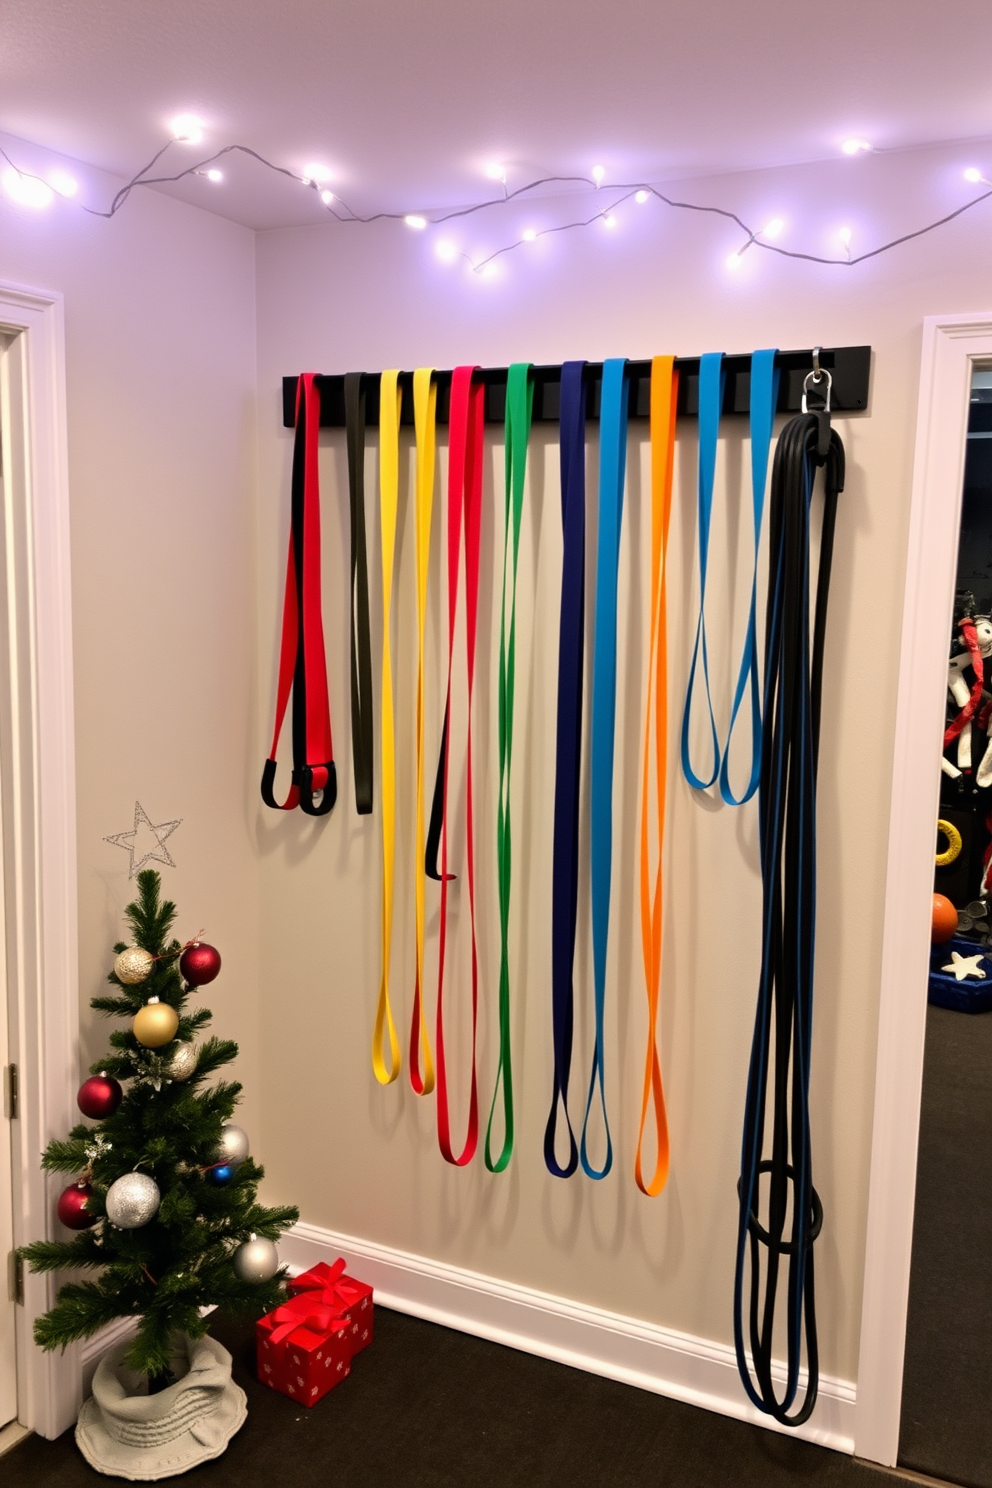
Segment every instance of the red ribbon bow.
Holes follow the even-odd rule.
[[[321,1294],[320,1302],[327,1307],[348,1308],[361,1296],[361,1289],[344,1276],[346,1264],[342,1258],[331,1265],[321,1263],[295,1279],[292,1284],[301,1297],[318,1290]]]
[[[300,1328],[307,1328],[317,1334],[346,1331],[350,1321],[342,1313],[340,1304],[334,1298],[329,1302],[327,1292],[319,1299],[305,1293],[290,1299],[272,1314],[273,1327],[269,1340],[276,1346]]]

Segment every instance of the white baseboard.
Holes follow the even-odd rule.
[[[31,1434],[31,1429],[14,1420],[0,1429],[0,1456],[10,1451],[24,1439]]]
[[[753,1408],[743,1392],[732,1347],[610,1312],[301,1222],[280,1241],[281,1258],[295,1270],[344,1256],[356,1275],[374,1287],[376,1298],[384,1306],[773,1430],[789,1432]],[[790,1434],[847,1453],[853,1453],[856,1391],[854,1383],[821,1376],[818,1404],[810,1421]]]

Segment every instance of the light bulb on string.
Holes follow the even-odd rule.
[[[611,230],[616,228],[617,224],[617,219],[611,214],[605,216],[603,219],[604,227]]]
[[[454,243],[447,239],[443,239],[438,241],[435,247],[436,256],[443,262],[450,263],[454,261],[458,255],[458,249]]]
[[[418,214],[408,214],[403,219],[406,225],[412,229],[417,230],[424,230],[427,226],[427,220],[422,216]]]
[[[972,184],[990,184],[983,175],[980,169],[976,167],[968,167],[963,173],[965,180]]]
[[[741,266],[741,254],[738,252],[734,252],[727,257],[725,262],[728,270],[735,271]]]
[[[592,167],[591,174],[593,179],[597,186],[601,184],[605,177],[606,171],[602,165],[597,164]]]
[[[3,172],[2,183],[6,192],[18,204],[40,210],[46,208],[54,198],[54,192],[47,183],[32,175],[22,172],[12,166]]]
[[[198,144],[203,138],[203,130],[202,121],[190,114],[181,114],[173,119],[170,126],[173,137],[178,143]]]
[[[223,172],[216,168],[210,168],[205,173],[208,180],[215,184],[223,181]]]
[[[537,233],[535,229],[531,228],[527,228],[522,231],[521,236],[522,242],[531,243],[535,241],[537,237]]]
[[[761,235],[769,240],[773,240],[780,235],[784,227],[784,221],[780,218],[774,218],[765,225],[761,231]]]
[[[312,163],[304,166],[304,177],[307,182],[319,185],[329,181],[333,175],[331,169],[325,165],[318,163]]]
[[[324,189],[320,193],[320,198],[324,205],[330,205],[334,200],[334,194],[329,190]]]
[[[489,179],[505,184],[506,182],[506,170],[504,166],[495,162],[488,164],[485,168],[485,174]]]
[[[848,227],[841,227],[838,232],[838,238],[845,247],[849,247],[852,237],[852,230]]]
[[[847,139],[842,143],[841,148],[842,152],[849,156],[855,156],[861,153],[870,152],[872,148],[871,144],[863,139],[853,137]]]
[[[647,190],[642,189],[637,191],[635,194],[635,201],[639,206],[645,203],[649,200],[650,194]]]

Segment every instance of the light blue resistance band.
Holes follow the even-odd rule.
[[[760,781],[762,716],[756,621],[758,561],[770,448],[779,383],[779,372],[775,365],[776,349],[762,349],[752,354],[750,372],[750,432],[754,545],[754,563],[747,633],[735,690],[730,722],[721,764],[719,780],[721,797],[727,805],[743,805],[754,795]],[[749,684],[751,699],[751,771],[743,796],[735,797],[729,780],[729,758],[732,738],[740,707]]]
[[[595,1013],[595,1047],[580,1146],[580,1159],[584,1173],[595,1180],[605,1177],[612,1167],[613,1153],[606,1105],[604,1075],[604,1020],[612,861],[614,747],[616,690],[618,565],[625,475],[629,386],[626,359],[616,358],[604,362],[600,416],[600,457],[596,589],[591,716],[591,821],[590,844]],[[606,1136],[606,1154],[602,1168],[594,1169],[589,1160],[587,1146],[589,1120],[597,1087]]]
[[[753,796],[760,778],[761,703],[756,624],[757,570],[769,454],[780,375],[774,365],[775,349],[756,351],[751,358],[750,415],[752,500],[755,549],[747,632],[737,678],[726,744],[721,747],[711,695],[705,609],[710,531],[712,516],[718,434],[725,389],[723,353],[711,353],[701,356],[699,384],[698,534],[700,585],[700,604],[681,729],[681,759],[684,776],[695,789],[707,789],[718,781],[721,797],[727,805],[741,805]],[[747,787],[740,797],[734,795],[729,778],[729,751],[732,737],[746,690],[751,686],[751,764]],[[689,738],[697,675],[702,670],[712,749],[712,771],[706,779],[693,767]]]

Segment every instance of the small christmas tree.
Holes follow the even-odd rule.
[[[258,1316],[280,1304],[282,1275],[272,1242],[299,1217],[295,1207],[266,1208],[258,1204],[255,1191],[264,1171],[247,1156],[247,1138],[230,1120],[243,1087],[233,1082],[211,1082],[210,1076],[237,1057],[236,1043],[211,1037],[195,1048],[193,1039],[211,1020],[209,1009],[185,1010],[194,983],[213,979],[220,959],[210,947],[168,938],[176,913],[173,902],[160,902],[160,874],[149,869],[138,874],[139,898],[125,909],[133,943],[115,945],[114,994],[91,999],[97,1012],[131,1019],[131,1027],[111,1033],[112,1052],[92,1067],[94,1078],[84,1083],[78,1098],[84,1113],[101,1117],[95,1126],[76,1125],[66,1140],[52,1140],[42,1158],[45,1170],[79,1175],[59,1200],[60,1219],[81,1232],[71,1241],[37,1241],[21,1252],[34,1271],[89,1268],[102,1272],[97,1279],[63,1285],[53,1308],[35,1322],[35,1340],[47,1351],[89,1336],[116,1317],[141,1319],[125,1363],[148,1376],[152,1390],[169,1383],[170,1342],[177,1332],[200,1338],[209,1325],[201,1310],[214,1305]]]

